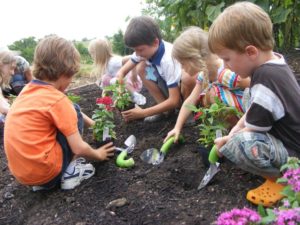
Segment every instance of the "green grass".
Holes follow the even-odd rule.
[[[93,69],[93,65],[91,64],[81,64],[80,69],[75,75],[77,77],[88,77],[90,76]]]

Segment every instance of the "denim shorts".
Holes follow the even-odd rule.
[[[222,154],[237,166],[242,169],[251,173],[265,177],[277,177],[281,176],[280,171],[280,167],[287,162],[288,157],[288,153],[286,149],[283,145],[281,141],[277,139],[273,136],[269,134],[260,133],[254,132],[242,132],[235,135],[220,149],[220,153]]]

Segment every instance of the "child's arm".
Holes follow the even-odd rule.
[[[135,69],[136,64],[134,63],[130,60],[128,60],[120,69],[117,73],[116,75],[117,79],[118,77],[119,83],[123,83],[123,80],[127,73],[133,69],[134,67]]]
[[[214,143],[215,143],[217,148],[217,152],[219,156],[222,156],[220,152],[219,153],[219,149],[226,144],[228,140],[232,138],[235,133],[236,135],[236,133],[248,130],[249,129],[245,127],[245,122],[246,114],[244,114],[235,126],[231,129],[230,133],[226,136],[224,136],[220,138],[215,139]]]
[[[250,81],[251,81],[249,77],[245,78],[241,78],[239,75],[237,79],[236,87],[240,87],[240,88],[244,89],[248,87],[250,87]]]
[[[132,86],[133,84],[133,88],[136,88],[137,86],[138,81],[137,74],[137,70],[135,66],[131,71],[131,77],[130,75]],[[129,61],[131,61],[131,57],[129,54],[128,56],[124,56],[122,59],[122,65],[126,64]],[[135,90],[129,90],[133,92]]]
[[[82,138],[78,131],[77,132],[67,137],[66,137],[72,151],[76,156],[81,156],[85,158],[90,158],[88,159],[94,160],[101,161],[110,159],[114,154],[115,148],[112,142],[109,143],[97,149],[93,149],[89,144],[82,140]]]
[[[196,105],[198,98],[202,91],[202,85],[197,83],[194,88],[192,92],[189,97],[185,100],[180,110],[176,123],[174,127],[171,131],[168,132],[167,136],[164,140],[164,142],[168,140],[170,137],[174,136],[175,138],[175,143],[177,142],[183,126],[191,113],[191,111],[185,106],[190,105]]]
[[[10,107],[8,102],[7,101],[2,95],[2,92],[0,95],[0,113],[6,115],[8,113],[9,109],[9,107]],[[2,91],[1,89],[0,87],[0,91]]]
[[[88,127],[90,127],[94,125],[95,123],[95,121],[93,120],[85,114],[82,112],[81,113],[83,117],[84,124]]]
[[[139,107],[136,107],[130,110],[122,112],[122,115],[125,121],[130,121],[143,118],[154,115],[170,111],[174,109],[180,105],[181,98],[180,95],[180,91],[179,87],[175,87],[173,88],[169,88],[169,95],[168,99],[165,100],[158,104],[148,108],[143,109]]]

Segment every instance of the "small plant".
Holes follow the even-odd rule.
[[[112,95],[113,100],[115,108],[119,109],[119,110],[123,111],[130,108],[134,104],[132,100],[131,95],[127,89],[125,88],[125,84],[120,84],[117,80],[116,83],[112,85],[105,87],[104,91],[104,95],[111,93]]]
[[[80,101],[81,97],[79,95],[71,94],[73,93],[68,93],[67,96],[73,103],[78,103]]]
[[[98,98],[96,99],[96,103],[98,107],[97,109],[93,111],[92,119],[96,122],[95,123],[92,129],[93,129],[93,134],[96,141],[105,141],[105,138],[103,138],[104,133],[105,129],[108,129],[108,134],[109,134],[111,138],[116,139],[116,134],[114,130],[115,126],[114,122],[114,118],[112,109],[113,102],[111,98],[107,96],[106,97]]]
[[[216,131],[221,130],[223,135],[229,134],[229,128],[233,125],[228,122],[231,118],[236,118],[236,119],[241,117],[242,113],[232,106],[228,106],[223,103],[216,97],[215,102],[208,108],[201,107],[199,108],[193,105],[187,105],[188,108],[195,113],[194,120],[199,123],[198,127],[200,132],[200,138],[197,140],[206,147],[212,147],[214,143],[216,136]]]

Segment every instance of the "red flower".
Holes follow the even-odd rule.
[[[198,120],[203,113],[201,110],[200,112],[198,112],[194,115],[194,119],[195,121]]]
[[[99,98],[96,99],[96,104],[103,104],[107,106],[111,106],[113,104],[113,100],[110,98],[112,97],[106,96],[105,97]]]

